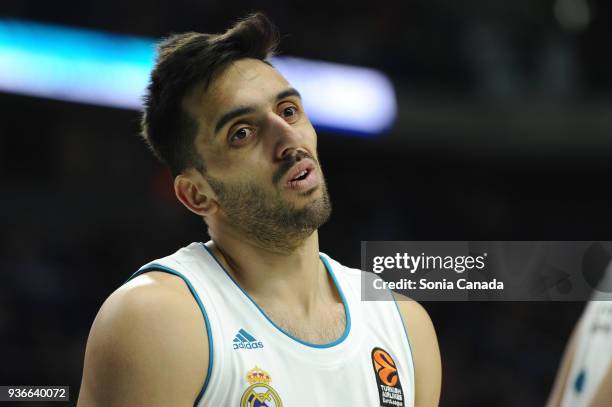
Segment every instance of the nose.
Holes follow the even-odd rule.
[[[269,134],[273,150],[274,158],[277,160],[283,160],[295,150],[302,146],[303,138],[301,134],[293,125],[286,122],[283,118],[276,114],[272,113],[269,116],[268,125]]]

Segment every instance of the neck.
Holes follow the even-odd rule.
[[[311,235],[307,237],[293,250],[281,253],[245,239],[241,236],[230,233],[219,234],[211,233],[212,241],[208,246],[230,274],[247,293],[263,308],[270,307],[274,308],[276,304],[282,304],[299,313],[309,314],[317,305],[338,301],[338,295],[319,257],[318,233],[316,229]]]

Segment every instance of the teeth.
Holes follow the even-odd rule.
[[[293,180],[295,180],[307,174],[307,172],[308,171],[304,170],[295,177],[294,178]]]

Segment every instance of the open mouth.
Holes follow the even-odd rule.
[[[307,159],[299,162],[291,169],[286,179],[286,187],[296,190],[303,191],[316,187],[319,182],[319,178],[317,175],[315,163],[311,160]]]
[[[310,170],[308,169],[306,169],[302,171],[294,178],[290,180],[293,181],[298,181],[303,180],[307,177],[310,172]]]

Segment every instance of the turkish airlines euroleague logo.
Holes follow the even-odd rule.
[[[397,369],[393,360],[389,354],[385,351],[379,348],[373,349],[372,357],[375,369],[378,375],[378,377],[385,385],[390,386],[395,386],[398,381]]]
[[[404,407],[404,397],[398,373],[397,366],[395,362],[388,352],[380,348],[373,348],[371,357],[379,392],[380,407]]]

